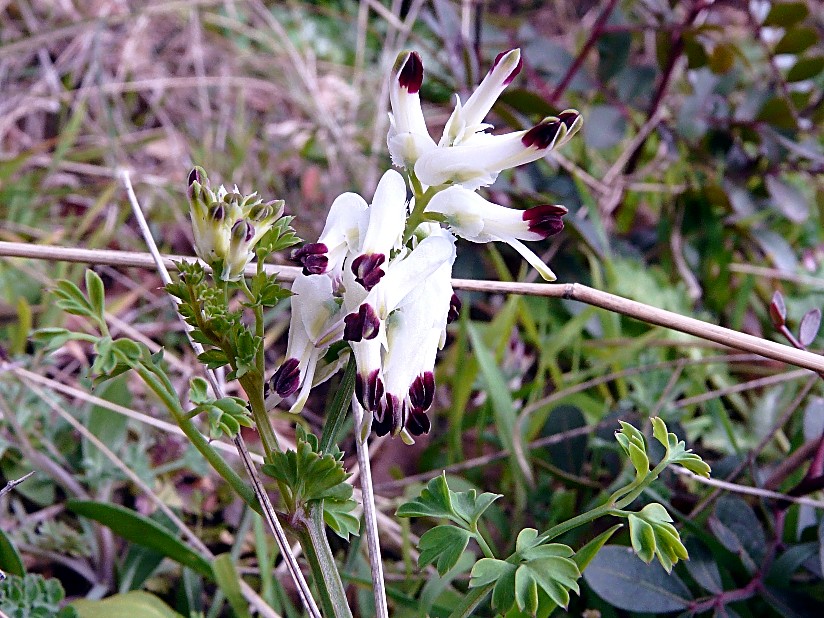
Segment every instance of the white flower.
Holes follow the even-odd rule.
[[[299,275],[292,284],[291,313],[286,358],[269,381],[270,392],[267,398],[267,408],[271,409],[282,400],[301,389],[297,401],[290,411],[299,412],[305,402],[313,383],[313,379],[318,360],[332,342],[340,338],[340,329],[334,330],[339,321],[340,307],[333,295],[332,281],[327,275]]]
[[[428,186],[458,184],[473,190],[493,183],[501,171],[542,158],[547,152],[564,144],[581,128],[581,115],[573,109],[546,118],[530,129],[503,135],[493,135],[487,132],[492,126],[482,122],[504,89],[521,70],[520,50],[514,49],[499,55],[487,75],[464,105],[456,95],[456,104],[437,146],[433,145],[426,127],[417,93],[423,76],[423,68],[419,56],[413,52],[400,55],[396,63],[390,91],[391,117],[388,145],[394,164],[413,171],[419,181]]]
[[[388,350],[384,359],[385,393],[382,404],[375,412],[376,421],[372,427],[378,435],[400,431],[406,441],[412,440],[406,434],[416,436],[428,432],[431,425],[426,413],[433,402],[435,386],[434,369],[437,351],[443,346],[447,324],[454,307],[451,283],[452,261],[446,261],[405,297],[398,308],[387,319]]]
[[[543,205],[525,210],[511,209],[488,201],[474,192],[455,185],[437,193],[428,204],[425,210],[442,214],[455,234],[472,242],[481,243],[500,241],[507,243],[517,251],[548,281],[556,280],[555,274],[537,256],[519,240],[542,240],[563,230],[562,216],[567,213],[567,209],[559,205]]]
[[[360,218],[363,228],[360,235],[361,244],[353,254],[353,258],[349,266],[358,284],[369,290],[377,284],[385,274],[384,265],[390,258],[391,251],[398,247],[404,230],[407,214],[406,184],[402,176],[394,170],[388,170],[382,177],[377,186],[372,203],[366,212],[366,216]]]
[[[389,115],[390,119],[390,127],[387,138],[388,148],[394,164],[399,167],[411,168],[421,154],[437,146],[428,132],[421,107],[419,92],[423,77],[423,65],[417,52],[406,52],[399,55],[395,63],[390,84],[390,104],[392,111]]]
[[[333,280],[339,280],[344,260],[350,248],[359,245],[361,218],[369,206],[360,195],[349,192],[337,197],[330,208],[325,225],[317,242],[307,244],[291,253],[291,258],[303,264],[305,275],[328,273]]]
[[[350,276],[347,282],[347,268],[344,269],[344,306],[348,312],[345,318],[344,340],[349,341],[357,364],[356,395],[363,408],[374,413],[379,424],[384,422],[384,384],[383,369],[386,352],[389,348],[386,326],[387,320],[395,309],[402,305],[404,300],[444,265],[448,265],[450,274],[455,255],[454,238],[444,230],[437,234],[423,239],[412,251],[399,256],[390,263],[382,280],[368,291]],[[402,417],[394,418],[391,427],[396,434],[402,427]],[[450,296],[446,296],[447,310]]]

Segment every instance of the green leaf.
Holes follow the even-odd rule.
[[[344,482],[348,476],[341,461],[342,453],[336,449],[330,453],[318,453],[318,441],[315,435],[298,433],[296,443],[297,449],[271,455],[262,468],[263,472],[282,482],[289,491],[288,499],[296,505],[329,498],[343,501],[349,500],[352,494],[352,487]]]
[[[104,444],[117,454],[125,442],[128,422],[128,418],[104,406],[93,405],[90,409],[86,425],[91,432]],[[127,386],[125,379],[119,378],[106,383],[98,392],[97,396],[109,402],[128,407],[132,398]],[[109,467],[108,458],[87,440],[83,438],[82,443],[84,457],[89,467],[98,471],[104,471]]]
[[[797,82],[811,79],[819,75],[824,69],[824,56],[818,55],[804,57],[799,58],[795,64],[787,73],[786,78],[788,82]]]
[[[576,564],[581,572],[583,572],[600,550],[617,530],[624,526],[622,524],[617,524],[599,535],[585,545],[575,553],[572,559]]]
[[[497,581],[506,575],[515,572],[517,568],[516,565],[505,561],[491,558],[481,558],[473,567],[471,571],[470,588],[482,587]]]
[[[534,615],[537,610],[538,602],[538,591],[537,584],[531,573],[525,564],[517,568],[515,576],[515,595],[516,603],[519,609]]]
[[[60,347],[70,340],[78,340],[90,342],[95,342],[97,337],[84,333],[73,332],[64,328],[54,327],[49,327],[36,330],[32,333],[32,337],[35,341],[44,343],[47,350],[53,350]]]
[[[80,618],[111,618],[117,616],[128,616],[134,618],[183,618],[183,616],[173,610],[155,595],[142,591],[132,591],[127,593],[114,595],[105,599],[95,601],[84,599],[74,601],[71,605],[77,612]]]
[[[429,530],[421,536],[418,546],[420,552],[418,562],[419,568],[434,563],[438,573],[442,576],[456,564],[467,546],[472,535],[469,531],[450,525],[441,525]]]
[[[218,349],[210,349],[212,350],[207,350],[198,356],[198,360],[206,365],[209,369],[216,369],[229,364],[229,360],[223,351]]]
[[[651,562],[653,556],[657,556],[664,569],[669,573],[673,565],[679,561],[688,559],[688,553],[681,541],[677,531],[671,523],[672,519],[664,507],[656,502],[646,505],[640,512],[628,515],[632,545],[639,557],[647,563]]]
[[[469,323],[468,330],[473,349],[486,385],[486,391],[490,399],[498,435],[505,450],[509,452],[514,469],[520,471],[523,478],[531,485],[533,481],[531,468],[523,455],[523,448],[517,448],[514,440],[520,441],[518,446],[522,446],[522,437],[513,435],[517,419],[514,406],[507,383],[491,351],[486,347],[476,326]]]
[[[418,498],[400,505],[395,514],[400,517],[419,517],[426,516],[436,518],[454,518],[454,512],[451,501],[451,493],[447,484],[445,473],[429,481]]]
[[[92,269],[87,269],[85,273],[85,282],[90,304],[92,308],[100,320],[104,320],[105,306],[105,291],[103,283],[100,277]]]
[[[522,606],[519,601],[518,605],[520,609],[530,608],[533,613],[537,608],[537,592],[539,588],[544,591],[555,604],[565,608],[569,605],[570,590],[580,593],[577,581],[581,574],[576,564],[568,558],[556,557],[549,557],[529,561],[519,566],[516,575],[516,600],[518,596],[518,579],[533,581],[535,588],[535,594],[533,598],[531,586],[523,583],[521,587],[529,587],[526,599],[530,602],[534,597],[536,605],[534,610],[531,605]]]
[[[650,470],[648,457],[644,451],[633,442],[630,442],[628,446],[629,456],[632,463],[636,471],[637,478],[642,478],[648,474]]]
[[[25,576],[25,567],[21,557],[14,545],[4,530],[0,529],[0,570],[4,571],[5,573],[22,577]]]
[[[807,27],[799,27],[787,30],[783,37],[779,40],[774,49],[774,54],[799,54],[806,50],[817,42],[818,36],[814,29]]]
[[[156,522],[121,506],[91,501],[69,500],[66,505],[70,511],[98,522],[109,528],[116,534],[134,543],[154,550],[210,579],[214,578],[211,566],[209,562]]]
[[[763,22],[763,26],[774,26],[787,28],[803,20],[808,15],[809,11],[806,3],[802,2],[773,2],[769,12]]]
[[[360,532],[360,518],[351,513],[357,507],[357,503],[353,500],[349,499],[345,500],[326,498],[323,502],[323,512],[324,522],[339,536],[348,542],[350,535],[358,536]]]
[[[227,553],[216,556],[213,562],[213,570],[216,581],[220,589],[224,594],[231,607],[234,614],[237,618],[251,618],[249,611],[249,605],[246,601],[241,591],[240,580],[231,555]]]
[[[687,610],[693,597],[686,585],[674,574],[667,574],[659,564],[645,564],[633,552],[631,548],[609,544],[601,549],[584,572],[584,578],[593,591],[606,601],[618,608],[630,611],[657,614]]]
[[[208,383],[203,377],[193,377],[190,382],[189,399],[193,404],[204,404],[213,401],[213,398],[209,396]]]
[[[337,443],[338,436],[346,419],[346,413],[351,404],[356,378],[356,363],[353,353],[350,357],[330,407],[329,407],[319,443],[319,449],[324,452]]]

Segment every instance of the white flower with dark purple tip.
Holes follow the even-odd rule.
[[[547,265],[542,262],[538,256],[523,244],[521,240],[535,241],[544,239],[563,230],[562,217],[568,212],[565,207],[557,205],[544,205],[524,210],[511,209],[488,201],[472,191],[457,186],[448,188],[435,195],[427,206],[427,212],[434,212],[443,215],[454,233],[472,242],[481,243],[500,241],[509,244],[537,270],[545,280],[551,281],[556,278]]]
[[[357,282],[367,290],[371,290],[385,274],[385,263],[389,260],[391,251],[397,246],[403,233],[407,215],[406,184],[402,176],[394,170],[388,170],[382,177],[378,184],[372,202],[366,212],[366,225],[356,257],[351,262],[351,269]]]
[[[292,287],[290,326],[286,354],[286,358],[269,381],[270,393],[267,403],[269,409],[277,405],[280,401],[301,389],[296,405],[291,409],[298,412],[312,387],[314,372],[319,358],[333,341],[339,338],[340,333],[335,330],[335,326],[339,319],[340,308],[333,296],[331,279],[324,275],[301,276],[296,277]]]
[[[406,52],[399,55],[394,66],[390,86],[390,127],[387,138],[387,144],[393,162],[397,167],[411,168],[422,153],[436,147],[435,143],[428,132],[421,107],[419,92],[423,78],[423,65],[417,52]]]
[[[360,220],[369,207],[362,196],[349,192],[338,196],[334,201],[327,216],[324,228],[317,242],[308,244],[292,252],[291,259],[302,264],[305,274],[320,274],[327,273],[334,279],[339,278],[343,263],[349,250],[359,244],[360,227],[364,223]]]
[[[380,436],[384,432],[400,433],[406,426],[408,434],[419,435],[429,426],[424,412],[432,405],[434,388],[434,367],[437,351],[441,346],[451,304],[451,273],[454,256],[453,251],[430,275],[423,279],[398,303],[398,308],[386,319],[387,350],[383,363],[385,394],[380,406],[374,411],[376,424],[372,426]],[[424,239],[415,251],[428,241],[439,238],[451,245],[453,241],[446,231],[438,229],[438,235]]]
[[[499,54],[495,60],[487,75],[466,102],[462,105],[457,95],[455,109],[447,122],[441,139],[438,145],[441,147],[452,146],[469,141],[477,134],[482,132],[492,126],[482,122],[503,91],[515,78],[520,72],[522,65],[520,50],[514,49]]]
[[[556,117],[548,117],[530,129],[501,135],[478,133],[456,145],[434,149],[419,158],[415,165],[415,174],[422,183],[432,186],[453,183],[473,190],[493,183],[501,171],[528,163],[544,157],[548,152],[567,142],[582,125],[580,114],[573,110],[567,110]]]
[[[378,429],[385,420],[380,411],[384,392],[384,351],[392,349],[387,339],[386,323],[393,311],[403,304],[410,294],[445,264],[451,265],[455,258],[454,238],[446,230],[439,230],[438,234],[425,238],[408,253],[400,256],[389,263],[384,277],[368,291],[344,271],[344,306],[349,313],[344,318],[344,340],[349,341],[357,364],[356,393],[361,404],[366,410],[377,413]]]

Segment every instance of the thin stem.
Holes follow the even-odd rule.
[[[820,355],[743,333],[588,287],[578,283],[551,284],[452,279],[453,289],[470,291],[515,294],[572,300],[624,315],[640,321],[685,333],[726,346],[818,372],[824,372],[824,358]],[[0,241],[0,256],[17,257],[144,268],[151,268],[154,264],[152,257],[144,253],[72,248]],[[266,272],[277,277],[279,281],[292,281],[302,270],[296,267],[265,265]],[[193,256],[160,256],[164,268],[176,269],[173,260],[191,260]],[[249,272],[254,275],[254,265],[250,265]]]
[[[494,552],[493,552],[485,539],[482,534],[478,529],[476,524],[472,530],[474,537],[478,543],[485,557],[490,558],[495,558]]]
[[[362,434],[364,412],[357,399],[353,397],[352,406],[355,423],[355,438],[357,449],[357,457],[359,465],[365,528],[377,618],[388,618],[388,612],[382,562],[377,523],[368,446],[368,437]]]
[[[172,396],[155,374],[143,366],[137,366],[136,371],[153,392],[157,395],[171,414],[180,428],[195,447],[216,471],[248,505],[257,511],[261,513],[261,506],[254,493],[248,485],[222,457],[212,447],[183,410],[177,398]]]
[[[325,615],[337,618],[351,618],[352,614],[347,601],[344,587],[338,573],[338,569],[326,536],[325,524],[323,518],[323,507],[321,502],[316,502],[310,509],[298,522],[299,534],[306,558],[312,572],[316,586],[320,589],[320,597]]]

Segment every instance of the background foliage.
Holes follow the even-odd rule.
[[[824,247],[820,230],[824,197],[824,45],[824,13],[818,2],[617,2],[346,2],[174,1],[143,3],[21,0],[0,5],[0,240],[145,251],[116,177],[118,167],[128,168],[163,251],[192,254],[183,188],[185,172],[196,162],[213,176],[285,202],[300,235],[313,239],[333,197],[346,189],[370,194],[388,159],[385,151],[387,70],[399,49],[416,48],[425,59],[424,104],[446,121],[451,91],[467,93],[500,50],[521,46],[525,69],[494,110],[497,126],[519,128],[568,106],[583,112],[585,129],[557,156],[502,176],[488,194],[498,202],[523,207],[552,201],[570,207],[567,230],[542,248],[562,282],[575,281],[767,338],[785,341],[769,303],[776,289],[782,293],[787,326],[811,350],[821,349],[817,328],[798,334],[802,316],[822,305]],[[652,432],[648,417],[658,416],[710,462],[716,479],[820,500],[824,407],[820,377],[566,301],[470,294],[439,365],[439,396],[430,435],[410,449],[396,441],[382,441],[373,455],[390,597],[395,616],[446,615],[467,587],[472,559],[464,556],[446,574],[416,566],[418,537],[443,520],[394,518],[394,510],[445,469],[452,490],[501,493],[480,522],[497,553],[510,554],[521,528],[544,529],[589,507],[632,476],[611,437],[620,417]],[[170,430],[151,395],[124,377],[88,391],[94,351],[82,341],[70,341],[50,355],[27,339],[31,328],[89,329],[83,319],[63,314],[48,291],[60,277],[83,283],[82,266],[57,262],[3,259],[0,263],[0,337],[6,370],[0,376],[0,469],[8,481],[34,468],[38,474],[1,498],[0,568],[16,576],[0,586],[0,608],[10,615],[38,616],[63,602],[134,591],[106,602],[159,615],[242,615],[233,584],[241,574],[284,616],[298,615],[274,549],[256,517],[241,508],[182,437]],[[824,522],[821,508],[714,489],[667,472],[646,493],[675,515],[691,560],[677,563],[671,575],[628,554],[629,530],[621,529],[588,567],[567,612],[598,609],[603,616],[691,611],[746,616],[810,616],[823,598]],[[183,398],[196,364],[153,272],[96,267],[106,286],[109,330],[164,349]],[[533,280],[516,255],[463,245],[455,271],[458,277]],[[338,547],[360,614],[370,616],[367,565],[356,537],[350,547]],[[212,568],[152,500],[165,501],[222,561]],[[273,366],[283,352],[288,317],[280,305],[268,313],[267,357]],[[318,435],[328,393],[318,391],[301,420]],[[607,520],[561,538],[579,547],[615,523]],[[72,605],[80,616],[98,616],[87,602]],[[292,419],[283,419],[278,429],[293,438]],[[352,439],[342,445],[352,469]]]

